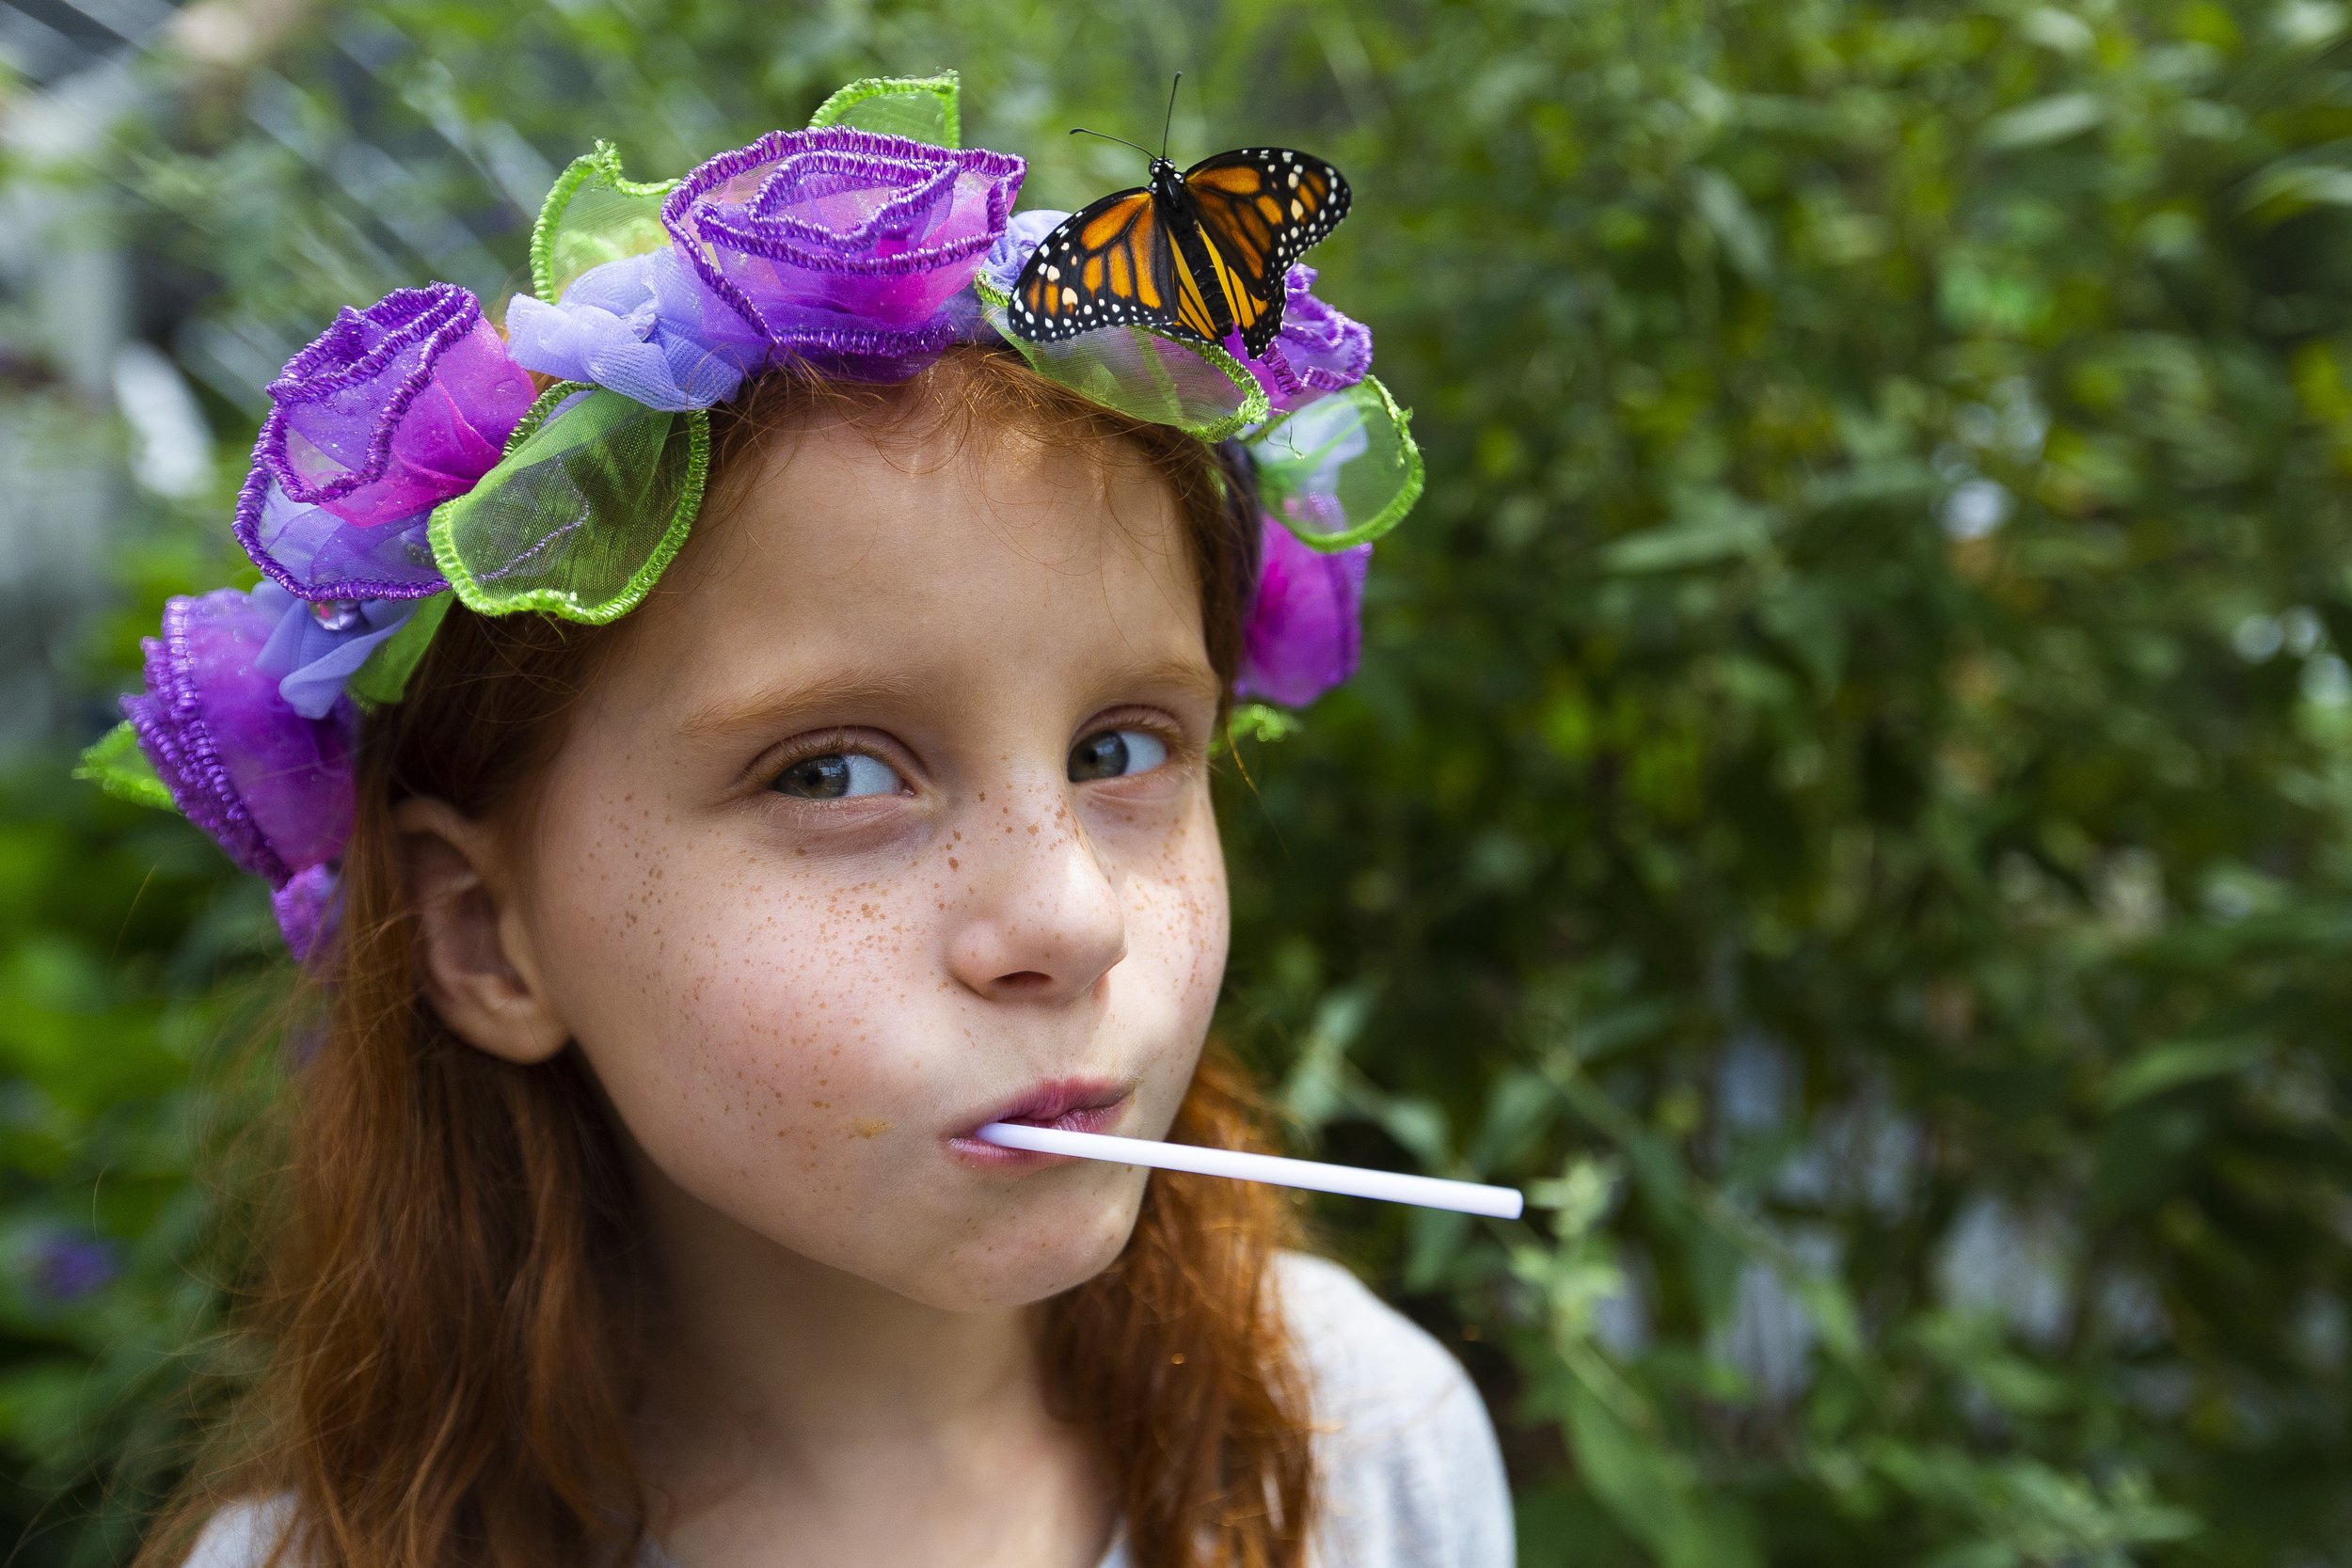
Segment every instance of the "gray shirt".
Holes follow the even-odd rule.
[[[1486,1410],[1460,1364],[1431,1336],[1380,1300],[1342,1265],[1319,1257],[1291,1252],[1279,1259],[1277,1282],[1293,1338],[1305,1364],[1322,1488],[1320,1512],[1309,1552],[1313,1568],[1512,1568],[1515,1555],[1511,1504],[1496,1438]],[[1099,1568],[1132,1568],[1122,1530]]]
[[[1511,1568],[1514,1557],[1511,1506],[1495,1435],[1485,1407],[1459,1364],[1437,1340],[1378,1299],[1338,1262],[1290,1252],[1278,1260],[1277,1285],[1290,1329],[1305,1365],[1322,1487],[1321,1509],[1309,1553],[1314,1568]],[[183,1568],[259,1568],[288,1519],[284,1497],[231,1505],[210,1520]],[[1099,1568],[1133,1568],[1123,1527]],[[648,1568],[668,1562],[658,1550],[645,1554]]]

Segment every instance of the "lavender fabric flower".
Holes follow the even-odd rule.
[[[997,293],[1009,296],[1028,259],[1048,235],[1072,214],[1049,209],[1032,209],[1014,214],[983,261],[977,276]]]
[[[344,309],[324,334],[295,356],[268,390],[275,405],[264,420],[236,514],[236,536],[266,574],[297,595],[314,599],[420,597],[445,587],[423,541],[424,520],[438,501],[464,492],[501,459],[504,441],[533,400],[532,383],[510,359],[472,293],[437,282],[423,289],[396,291],[364,310]]]
[[[1035,209],[1014,214],[983,258],[975,279],[1008,297],[1030,254],[1070,214],[1047,209]],[[996,330],[987,325],[979,300],[967,289],[951,297],[947,309],[953,341],[993,345],[1003,341]]]
[[[298,962],[308,963],[313,956],[327,949],[340,928],[340,879],[336,866],[321,863],[297,872],[284,884],[273,890],[271,896],[272,911],[290,952]]]
[[[1234,689],[1238,696],[1300,708],[1354,674],[1359,653],[1361,597],[1371,554],[1370,544],[1329,554],[1313,551],[1272,517],[1261,517],[1262,552],[1260,573],[1245,633],[1244,654]]]
[[[1283,327],[1263,356],[1244,360],[1266,390],[1276,411],[1294,409],[1327,393],[1356,386],[1368,372],[1373,356],[1370,329],[1318,299],[1310,292],[1319,274],[1312,268],[1298,264],[1286,274]]]
[[[342,700],[349,678],[376,648],[399,630],[418,606],[416,600],[350,600],[317,602],[296,598],[273,582],[263,582],[252,591],[256,608],[277,617],[269,637],[255,658],[261,673],[278,677],[279,694],[293,710],[308,720],[326,719]]]
[[[281,676],[262,668],[262,657],[282,618],[283,598],[265,589],[251,593],[224,589],[167,602],[160,638],[145,640],[147,690],[124,697],[121,708],[179,810],[217,842],[235,863],[282,890],[304,872],[328,866],[342,851],[351,822],[353,783],[350,754],[357,711],[342,700],[323,718],[305,718],[280,693]]]
[[[709,285],[760,326],[775,357],[806,356],[845,372],[895,375],[952,341],[954,325],[946,309],[1004,231],[1025,166],[1021,159],[978,149],[953,149],[838,126],[804,132],[777,132],[702,165],[667,196],[661,214],[682,255]]]
[[[670,248],[603,263],[576,278],[553,307],[525,293],[514,296],[507,308],[508,353],[516,364],[559,379],[593,383],[653,408],[674,411],[708,407],[732,396],[744,377],[759,369],[770,352],[765,335]]]

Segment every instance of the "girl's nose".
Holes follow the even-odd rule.
[[[948,962],[956,981],[988,1000],[1057,1002],[1084,996],[1127,954],[1124,911],[1110,870],[1058,798],[1041,799],[966,832],[957,849],[963,887],[958,924],[950,938]]]

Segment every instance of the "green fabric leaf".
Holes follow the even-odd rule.
[[[1409,418],[1376,378],[1368,376],[1354,387],[1326,396],[1280,417],[1248,439],[1266,509],[1303,543],[1319,551],[1334,552],[1378,538],[1401,521],[1418,499],[1425,481],[1422,461],[1409,432]]]
[[[378,645],[346,682],[346,692],[363,705],[379,705],[400,702],[416,666],[421,659],[454,597],[443,593],[425,599],[393,635]]]
[[[1033,343],[1011,329],[1007,314],[1008,297],[977,279],[974,285],[987,321],[1040,373],[1095,402],[1140,420],[1177,427],[1204,441],[1220,441],[1265,419],[1270,410],[1264,390],[1247,368],[1221,348],[1167,337],[1137,326],[1104,326],[1057,343]]]
[[[585,624],[609,623],[638,605],[682,545],[699,510],[709,459],[707,413],[655,410],[607,389],[563,382],[541,396],[509,439],[505,457],[469,492],[444,502],[433,515],[428,531],[436,560],[461,602],[483,615],[538,610]]]
[[[678,181],[637,182],[624,177],[616,147],[600,139],[593,150],[575,159],[555,181],[534,224],[530,249],[534,292],[544,303],[557,304],[564,288],[584,272],[610,261],[660,249],[671,242],[659,218],[663,198]]]
[[[84,752],[72,776],[96,784],[108,795],[138,804],[165,810],[177,810],[169,792],[138,742],[134,726],[127,720],[112,729]]]
[[[867,78],[850,83],[834,93],[812,118],[808,128],[815,130],[838,124],[866,131],[898,135],[951,149],[961,148],[959,73],[949,70],[931,76],[915,78]]]

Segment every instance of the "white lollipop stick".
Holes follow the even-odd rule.
[[[992,1122],[977,1130],[976,1137],[1001,1147],[1247,1180],[1504,1218],[1519,1218],[1524,1203],[1522,1193],[1510,1188],[1258,1154],[1012,1123]]]

